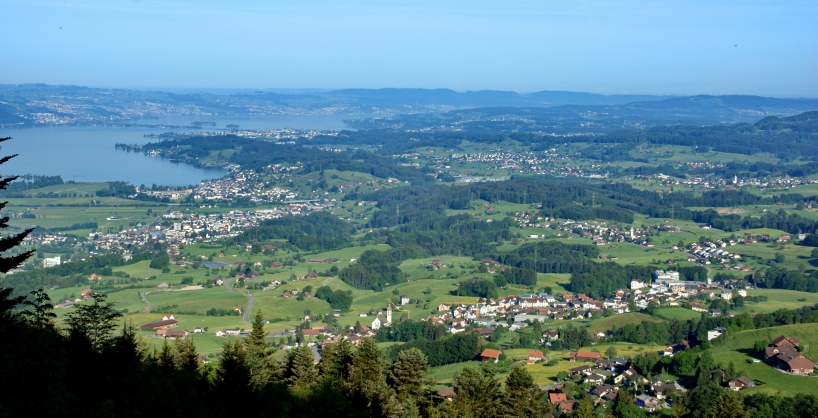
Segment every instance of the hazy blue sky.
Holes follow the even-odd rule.
[[[459,90],[495,89],[521,91],[564,90],[606,93],[695,94],[752,94],[793,97],[818,97],[818,1],[579,1],[557,0],[519,1],[230,1],[0,0],[0,83],[76,84],[98,87],[247,88],[444,87]]]

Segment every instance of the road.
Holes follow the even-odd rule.
[[[145,314],[146,313],[149,313],[151,309],[151,304],[147,298],[145,293],[139,292],[140,296],[146,306],[144,309]]]
[[[248,304],[244,312],[243,317],[243,321],[250,323],[250,314],[254,301],[254,296],[249,293],[241,293],[248,298]],[[231,287],[229,283],[229,279],[225,279],[223,282],[224,285],[229,291],[239,293]]]

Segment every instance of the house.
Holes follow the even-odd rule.
[[[583,351],[582,350],[575,352],[571,352],[569,355],[571,362],[580,361],[590,361],[594,362],[602,359],[600,353],[595,352]]]
[[[644,408],[651,412],[658,408],[660,404],[659,400],[656,398],[646,394],[641,394],[636,397],[636,405],[639,407]]]
[[[164,333],[164,338],[167,339],[171,339],[171,340],[179,338],[183,338],[188,334],[187,331],[181,330],[175,331],[177,330],[157,330],[157,335],[160,331]]]
[[[787,345],[794,349],[798,349],[800,341],[798,338],[794,338],[788,337],[782,334],[775,338],[771,341],[770,346],[777,347],[781,347]]]
[[[171,314],[166,314],[162,316],[162,321],[173,320],[176,318]]]
[[[648,381],[644,377],[639,374],[635,369],[630,368],[614,378],[614,382],[617,384],[627,384],[643,382]]]
[[[606,377],[597,373],[591,373],[584,378],[584,381],[595,385],[602,384],[606,379]]]
[[[754,382],[745,376],[740,376],[733,379],[728,382],[728,386],[731,390],[738,391],[747,387],[754,387]]]
[[[219,337],[234,336],[238,336],[241,330],[237,329],[226,329],[224,330],[220,330],[215,333],[216,336]]]
[[[223,285],[223,281],[221,278],[217,277],[213,279],[212,278],[211,282],[213,286],[219,286]]]
[[[89,280],[96,280],[98,281],[102,279],[103,277],[102,275],[94,274],[92,273],[89,278]]]
[[[400,304],[401,306],[406,305],[410,303],[410,299],[408,295],[401,295],[400,298]]]
[[[572,412],[576,407],[578,403],[579,402],[568,400],[561,402],[558,404],[558,408],[564,413]]]
[[[437,393],[440,397],[447,401],[451,402],[456,394],[452,388],[440,388]]]
[[[777,356],[778,362],[778,368],[792,374],[809,375],[814,374],[815,372],[816,363],[809,358],[799,353],[796,352],[791,354],[780,354]]]
[[[577,376],[577,375],[590,373],[592,369],[590,366],[578,366],[580,367],[573,368],[568,371],[570,376]]]
[[[613,400],[618,392],[619,387],[605,384],[601,384],[591,389],[589,392],[591,395],[599,398],[603,398],[603,400]],[[607,395],[613,395],[611,396],[605,396]]]
[[[567,401],[567,395],[564,393],[549,393],[549,399],[550,403],[555,404],[556,404]]]
[[[204,331],[205,330],[201,327],[195,327],[193,331],[193,333],[203,333]]]
[[[158,321],[146,324],[141,326],[140,329],[147,330],[154,330],[171,328],[177,326],[177,321],[172,319],[166,320]]]
[[[535,350],[530,350],[528,354],[528,358],[529,360],[538,361],[544,360],[545,358],[542,352],[543,351]]]
[[[724,327],[720,327],[715,329],[714,329],[707,332],[707,335],[708,341],[712,340],[721,336],[727,331]]]
[[[496,363],[499,361],[499,357],[502,353],[501,351],[492,349],[486,349],[480,354],[481,360],[481,361],[486,362],[492,361]]]
[[[318,329],[306,329],[302,330],[302,335],[305,337],[316,337],[320,334],[320,330]]]

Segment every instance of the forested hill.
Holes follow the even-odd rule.
[[[783,118],[773,116],[764,118],[753,124],[745,123],[722,126],[659,126],[640,131],[634,130],[625,130],[616,132],[592,140],[599,142],[647,142],[657,144],[665,144],[708,147],[716,151],[751,155],[761,152],[768,152],[783,157],[787,156],[796,157],[800,156],[814,158],[818,157],[818,110]]]
[[[782,211],[767,213],[760,217],[718,214],[714,209],[701,211],[687,209],[691,207],[726,207],[746,205],[770,205],[778,202],[793,203],[818,199],[798,194],[785,194],[770,196],[760,196],[742,191],[708,191],[698,195],[682,192],[663,194],[636,189],[625,183],[599,184],[563,181],[559,182],[536,179],[513,179],[505,182],[472,184],[455,188],[435,185],[384,190],[361,196],[351,192],[346,198],[378,201],[379,210],[370,221],[370,227],[392,226],[410,223],[421,223],[444,216],[445,210],[471,209],[471,202],[478,199],[490,202],[505,201],[515,203],[541,203],[545,215],[576,219],[606,219],[619,222],[632,222],[632,213],[640,213],[654,217],[683,219],[708,224],[726,231],[763,227],[780,229],[792,233],[815,233],[818,229],[818,222],[798,215]]]
[[[296,145],[282,144],[239,137],[235,135],[220,135],[218,136],[205,136],[187,137],[174,140],[146,144],[141,148],[146,151],[156,150],[162,152],[165,156],[201,166],[201,160],[211,156],[214,151],[233,150],[228,157],[223,157],[225,162],[237,164],[246,169],[259,169],[272,164],[301,162],[306,172],[334,169],[342,171],[355,171],[367,173],[380,178],[395,178],[415,184],[430,183],[435,179],[418,169],[398,165],[393,159],[362,151],[352,152],[332,152]]]

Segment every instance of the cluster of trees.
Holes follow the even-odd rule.
[[[400,249],[393,248],[385,251],[369,250],[361,254],[357,263],[351,264],[339,272],[339,278],[346,283],[357,288],[381,291],[385,286],[398,283],[405,279],[405,274],[397,267],[404,258],[412,256],[406,252],[401,252]]]
[[[391,158],[364,151],[336,153],[299,145],[277,144],[271,142],[239,137],[235,135],[225,135],[221,136],[183,137],[170,141],[145,144],[143,150],[163,150],[170,156],[197,165],[201,164],[198,159],[210,155],[210,152],[230,149],[237,150],[227,158],[228,162],[240,165],[245,169],[261,170],[270,164],[300,162],[304,165],[304,173],[332,169],[343,171],[354,171],[368,173],[379,178],[396,178],[418,184],[433,182],[433,178],[414,168],[401,166]]]
[[[65,184],[61,176],[52,176],[27,174],[25,175],[15,176],[6,186],[4,191],[0,193],[0,196],[8,198],[21,198],[28,197],[28,195],[25,191],[56,185]]]
[[[818,278],[808,275],[804,271],[796,270],[789,270],[776,266],[768,268],[763,274],[757,274],[753,276],[752,281],[755,286],[762,288],[785,289],[814,293],[818,292]]]
[[[428,364],[433,367],[469,361],[475,359],[481,351],[480,338],[476,333],[464,332],[438,339],[430,339],[422,338],[413,340],[403,344],[390,347],[387,353],[388,357],[394,361],[400,358],[401,353],[414,349],[416,349],[423,353],[428,360]]]
[[[223,308],[212,308],[207,310],[205,314],[207,316],[241,316],[240,312],[236,310]]]
[[[352,291],[333,290],[327,286],[321,286],[316,291],[314,295],[317,298],[324,300],[329,303],[332,308],[344,312],[349,311],[351,305],[353,301]]]
[[[406,342],[420,339],[433,340],[431,341],[442,339],[446,334],[447,329],[445,325],[432,323],[431,321],[422,321],[406,320],[399,322],[395,322],[388,327],[381,328],[375,336],[375,342]]]
[[[136,194],[136,188],[132,185],[127,182],[121,181],[113,181],[108,183],[108,187],[94,192],[95,196],[104,197],[108,196],[113,197],[125,197]]]
[[[512,266],[508,267],[495,277],[495,284],[501,287],[505,285],[498,283],[498,279],[499,279],[507,283],[516,284],[526,286],[535,286],[537,282],[537,274],[535,270],[526,268],[520,268]]]
[[[233,243],[240,244],[263,242],[282,238],[292,245],[304,251],[327,251],[345,248],[351,246],[351,239],[352,229],[350,225],[327,212],[320,211],[304,216],[290,216],[264,221],[258,226],[247,229],[232,239]]]
[[[457,289],[452,291],[453,294],[459,296],[473,296],[481,298],[498,298],[498,291],[497,286],[494,282],[477,278],[474,278],[458,282]]]

